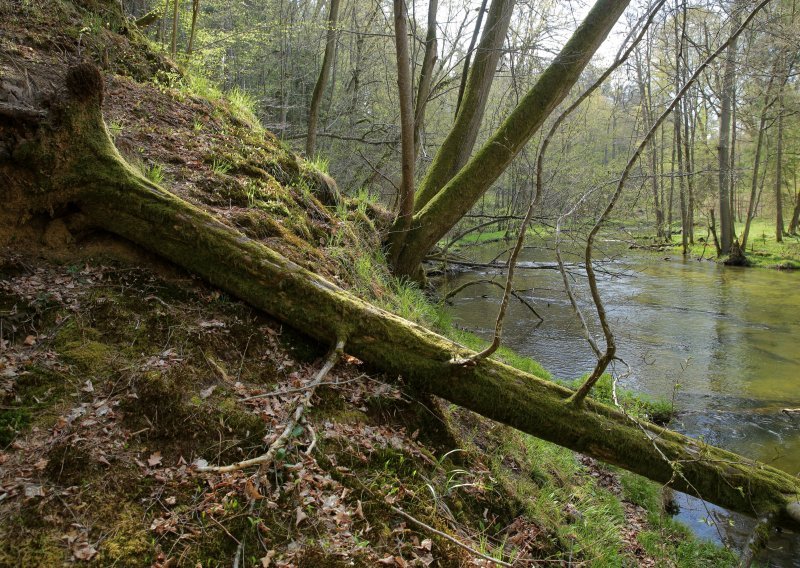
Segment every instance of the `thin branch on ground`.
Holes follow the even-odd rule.
[[[391,506],[391,510],[408,520],[430,532],[447,540],[476,556],[494,563],[499,566],[512,567],[510,563],[500,560],[494,558],[478,551],[463,543],[454,537],[448,534],[438,530],[419,520],[397,507]]]
[[[300,421],[314,394],[316,388],[338,360],[344,347],[345,340],[340,338],[336,343],[335,347],[328,356],[323,366],[308,386],[307,392],[295,409],[294,413],[281,434],[270,446],[267,452],[261,456],[225,466],[207,466],[197,467],[197,471],[204,472],[226,473],[239,470],[256,465],[260,465],[262,469],[268,467],[274,460],[275,456],[279,450],[285,447],[295,428]]]
[[[337,386],[361,380],[367,377],[363,374],[353,378],[341,381],[320,382],[314,385],[313,381],[307,385],[295,388],[269,392],[250,396],[239,399],[242,402],[290,394],[302,392],[321,386]]]

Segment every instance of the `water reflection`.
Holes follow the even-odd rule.
[[[673,256],[670,260],[630,257],[609,264],[599,283],[618,341],[620,355],[634,370],[622,386],[664,398],[675,394],[679,415],[674,427],[682,432],[757,459],[794,474],[800,473],[800,420],[781,412],[785,408],[800,408],[800,349],[800,274],[766,270],[726,268]],[[595,361],[562,288],[560,275],[543,264],[541,253],[533,253],[522,260],[541,269],[518,271],[515,288],[531,290],[523,294],[546,320],[534,329],[532,316],[526,307],[512,302],[505,328],[505,344],[536,359],[560,379],[572,379],[590,371]],[[470,287],[453,300],[452,312],[455,323],[490,338],[501,292],[492,286]],[[776,537],[767,556],[771,566],[800,566],[800,536]],[[683,497],[681,518],[699,535],[719,541],[718,532],[699,519],[709,517],[699,500]],[[711,516],[725,519],[719,529],[724,538],[739,542],[749,529],[751,521],[714,507]],[[479,276],[475,271],[450,277],[447,286],[454,287]],[[585,289],[578,300],[588,317],[593,314]],[[500,248],[489,246],[478,253],[489,260]],[[479,278],[503,277],[495,272],[483,270]],[[578,272],[575,277],[579,290],[584,281]]]

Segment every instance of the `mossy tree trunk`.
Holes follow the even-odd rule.
[[[200,209],[175,196],[140,175],[121,158],[108,135],[100,111],[102,83],[98,70],[84,63],[71,70],[68,79],[70,97],[35,129],[35,135],[19,136],[11,163],[0,164],[3,174],[13,173],[12,183],[1,190],[19,220],[24,214],[79,210],[87,222],[148,249],[316,339],[331,344],[344,338],[347,352],[430,393],[532,435],[613,464],[733,510],[759,517],[774,514],[778,522],[787,526],[800,526],[800,480],[784,472],[648,423],[636,423],[616,409],[589,400],[579,409],[567,403],[570,390],[486,358],[471,365],[453,364],[473,355],[469,350],[411,322],[373,306],[299,266]]]
[[[417,192],[414,208],[417,212],[428,203],[453,177],[468,160],[475,145],[498,62],[502,54],[502,48],[509,26],[515,0],[493,0],[488,14],[485,29],[477,48],[474,62],[467,72],[469,77],[464,78],[464,91],[453,126],[437,152]],[[482,14],[482,6],[479,18]]]
[[[627,6],[630,0],[598,0],[583,22],[553,61],[502,124],[470,160],[451,177],[446,177],[441,189],[429,190],[429,186],[435,188],[440,184],[429,181],[434,174],[430,171],[417,194],[416,211],[401,250],[391,255],[398,260],[393,267],[397,274],[419,279],[421,261],[427,253],[468,211],[505,170],[550,114],[568,93],[595,52]],[[439,158],[451,163],[459,154],[457,149],[447,149],[444,143],[431,167],[433,171]],[[469,106],[469,85],[457,122]],[[487,26],[492,23],[491,11]],[[479,61],[476,57],[473,73]],[[494,0],[493,9],[500,0]]]

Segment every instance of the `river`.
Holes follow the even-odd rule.
[[[627,253],[605,264],[598,283],[619,345],[618,354],[631,366],[631,373],[619,383],[625,388],[676,401],[677,416],[670,427],[691,436],[762,461],[795,475],[800,474],[800,414],[790,415],[781,410],[800,407],[800,273],[718,266],[711,261],[683,260],[679,254]],[[518,270],[514,285],[545,320],[539,324],[529,309],[512,298],[504,333],[504,345],[537,360],[557,378],[571,380],[590,371],[595,361],[565,294],[559,272],[551,269],[553,254],[544,248],[525,250],[519,266],[540,268]],[[753,525],[751,520],[679,493],[680,517],[698,536],[740,548]],[[490,339],[502,291],[491,285],[475,285],[460,292],[449,308],[455,324]],[[784,533],[773,538],[759,560],[775,567],[800,567],[800,535]],[[492,269],[467,271],[446,277],[449,289],[471,280],[493,278],[504,284],[504,277]],[[587,319],[595,317],[580,269],[575,271],[575,280]],[[485,263],[507,246],[494,243],[477,247],[477,257]]]

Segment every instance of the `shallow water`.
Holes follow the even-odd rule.
[[[781,411],[786,408],[800,408],[800,273],[721,267],[711,262],[685,261],[678,255],[641,255],[629,255],[605,265],[599,284],[619,346],[619,355],[631,366],[631,374],[619,383],[626,388],[674,400],[679,414],[671,426],[684,433],[762,461],[795,475],[800,474],[800,415],[791,416]],[[519,270],[514,285],[545,319],[540,325],[526,307],[512,299],[504,333],[504,344],[541,362],[558,379],[574,379],[592,369],[594,359],[567,299],[559,272],[547,268],[545,252],[527,252],[521,266],[539,266],[545,269]],[[699,536],[739,547],[747,536],[752,521],[681,494],[679,518],[691,526]],[[450,310],[456,324],[490,338],[500,298],[500,289],[487,284],[466,288],[454,300]],[[800,566],[800,535],[782,535],[773,539],[763,560],[771,566]],[[450,289],[469,280],[497,277],[502,284],[505,278],[494,271],[470,271],[447,278]],[[574,274],[587,320],[594,316],[579,269]],[[486,245],[477,252],[483,261],[490,259],[505,246]]]

